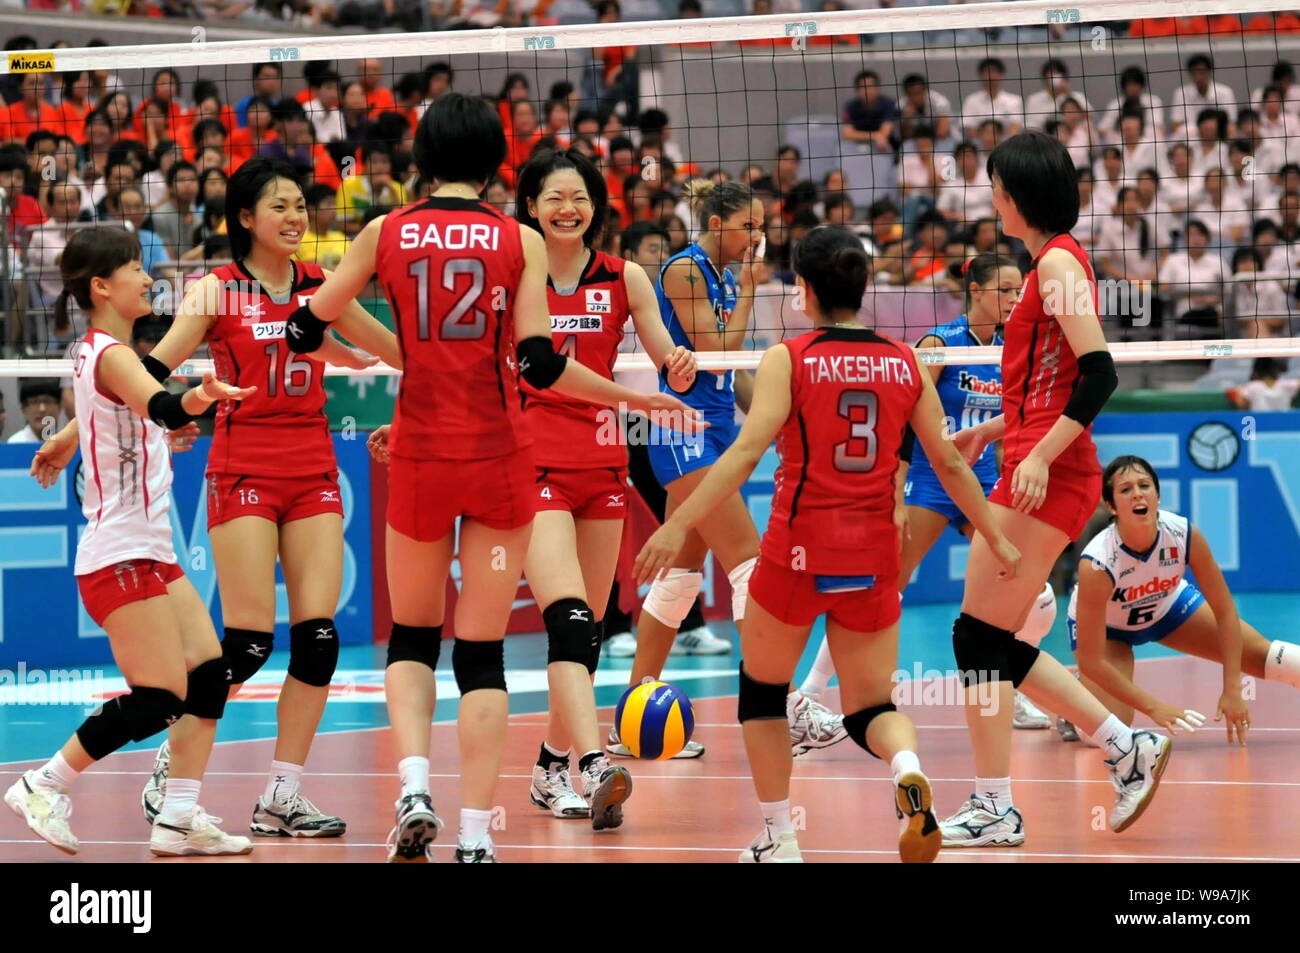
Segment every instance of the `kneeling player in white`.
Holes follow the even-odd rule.
[[[1214,720],[1226,720],[1227,740],[1244,742],[1251,719],[1241,693],[1241,673],[1300,687],[1300,645],[1267,639],[1238,616],[1228,585],[1203,535],[1182,516],[1159,509],[1159,479],[1149,462],[1135,456],[1121,456],[1110,463],[1103,475],[1103,499],[1116,520],[1085,546],[1079,568],[1079,581],[1070,601],[1068,626],[1083,682],[1119,719],[1131,724],[1136,710],[1173,732],[1198,728],[1205,718],[1193,711],[1161,702],[1134,682],[1134,646],[1156,641],[1170,648],[1222,664],[1223,688]],[[1184,577],[1190,568],[1201,588]]]

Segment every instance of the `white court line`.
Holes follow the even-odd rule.
[[[995,854],[991,852],[977,855],[992,860],[1023,858],[1027,857],[1053,859],[1253,862],[1295,863],[1300,857],[1110,854],[1031,852],[1018,849]],[[502,850],[600,850],[607,851],[721,853],[737,855],[741,849],[732,847],[604,845],[504,844],[494,842],[495,849]],[[840,849],[800,849],[803,854],[887,856],[896,858],[898,850]],[[326,841],[304,842],[278,839],[256,844],[255,849],[274,848],[318,849],[312,845]],[[332,838],[328,843],[332,846],[350,849],[378,850],[387,848],[387,844],[349,842]],[[149,847],[146,841],[82,841],[81,845]],[[0,839],[0,845],[46,844],[42,839]],[[973,849],[965,852],[949,851],[946,857],[977,857]],[[453,848],[448,845],[439,849],[449,851]]]
[[[1161,785],[1271,787],[1300,787],[1300,782],[1273,781],[1185,780],[1163,779]],[[676,781],[734,781],[752,783],[751,775],[703,776],[699,775],[643,774],[635,774],[636,782],[653,780]],[[796,774],[792,778],[792,782],[871,782],[892,783],[891,778],[879,776],[801,776]],[[398,778],[394,772],[327,772],[307,771],[305,775],[309,778]],[[1014,783],[1051,784],[1112,784],[1108,779],[1047,779],[1013,778]],[[266,771],[206,771],[204,777],[265,777]],[[95,770],[91,768],[84,776],[140,776],[142,771]],[[971,784],[971,777],[953,778],[929,777],[930,782]],[[532,774],[500,774],[500,780],[531,780]],[[430,773],[429,778],[460,780],[461,774],[445,773]],[[0,775],[21,775],[23,771],[0,768]]]

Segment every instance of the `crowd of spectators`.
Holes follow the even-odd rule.
[[[596,49],[587,67],[542,91],[517,72],[490,94],[508,133],[508,157],[485,191],[485,200],[510,212],[517,168],[539,148],[577,148],[601,165],[615,214],[604,245],[620,253],[622,232],[634,224],[667,254],[684,247],[694,231],[682,188],[694,176],[745,181],[763,202],[770,279],[791,282],[790,249],[808,230],[826,222],[855,230],[873,256],[873,281],[880,285],[932,286],[959,294],[961,263],[979,251],[1021,252],[995,221],[984,159],[998,141],[1022,129],[1041,129],[1063,141],[1078,166],[1081,216],[1075,235],[1091,249],[1098,276],[1155,298],[1155,321],[1115,315],[1169,336],[1199,333],[1214,337],[1290,335],[1300,273],[1300,87],[1288,62],[1273,65],[1268,85],[1238,90],[1217,79],[1208,53],[1186,58],[1184,82],[1165,103],[1150,91],[1142,66],[1118,64],[1113,94],[1090,103],[1058,59],[1045,59],[1031,88],[1008,82],[1005,64],[994,56],[977,63],[978,89],[964,83],[965,97],[920,74],[889,76],[884,66],[860,71],[838,105],[828,89],[822,111],[838,107],[843,150],[887,157],[888,174],[862,189],[835,168],[811,181],[800,149],[787,143],[773,155],[705,167],[691,160],[668,112],[641,106],[636,47]],[[162,280],[193,275],[230,254],[224,221],[225,184],[235,167],[254,154],[285,158],[302,172],[311,223],[299,256],[332,267],[369,218],[429,193],[411,161],[413,129],[429,103],[454,86],[456,75],[448,62],[430,62],[420,71],[391,76],[380,59],[304,64],[305,85],[290,91],[279,62],[251,67],[245,90],[224,102],[218,84],[202,77],[186,82],[170,67],[155,71],[144,88],[127,89],[111,71],[0,76],[0,189],[5,190],[9,236],[0,303],[8,314],[4,343],[12,353],[59,355],[78,334],[75,320],[61,327],[53,319],[59,256],[73,230],[92,222],[122,222],[140,237],[148,270]],[[617,1],[600,0],[595,16],[614,21],[622,15]],[[19,36],[5,44],[9,51],[38,48],[34,39]],[[1196,29],[1222,32],[1227,22],[1212,17]],[[772,0],[755,0],[755,13],[772,10]],[[1269,23],[1300,29],[1280,15]]]

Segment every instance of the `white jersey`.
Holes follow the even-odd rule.
[[[1144,554],[1134,552],[1123,545],[1116,525],[1112,523],[1088,543],[1081,554],[1081,559],[1089,559],[1109,573],[1115,586],[1106,608],[1106,625],[1108,629],[1132,631],[1145,629],[1164,617],[1188,584],[1185,578],[1191,527],[1186,517],[1162,510],[1158,514],[1158,532],[1151,549]],[[1076,584],[1069,603],[1068,615],[1071,620],[1076,619],[1078,588]]]
[[[88,522],[77,548],[74,574],[83,575],[114,564],[141,558],[175,564],[170,517],[171,453],[165,430],[152,421],[139,417],[120,401],[105,394],[97,385],[97,367],[100,357],[111,347],[124,345],[105,332],[92,328],[82,341],[74,362],[75,373],[73,387],[84,473],[83,512]]]

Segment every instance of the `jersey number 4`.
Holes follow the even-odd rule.
[[[877,460],[878,442],[875,430],[878,416],[878,398],[875,392],[848,390],[841,394],[838,406],[839,417],[849,421],[849,440],[838,443],[833,448],[835,469],[844,472],[864,472],[873,469]]]
[[[486,334],[489,315],[473,306],[485,289],[485,265],[480,259],[448,259],[443,263],[440,290],[455,294],[464,283],[461,278],[468,277],[468,284],[454,305],[442,319],[439,330],[440,340],[478,340]],[[431,340],[430,315],[430,284],[429,279],[430,259],[426,257],[410,262],[407,273],[417,281],[417,340],[424,341]]]

